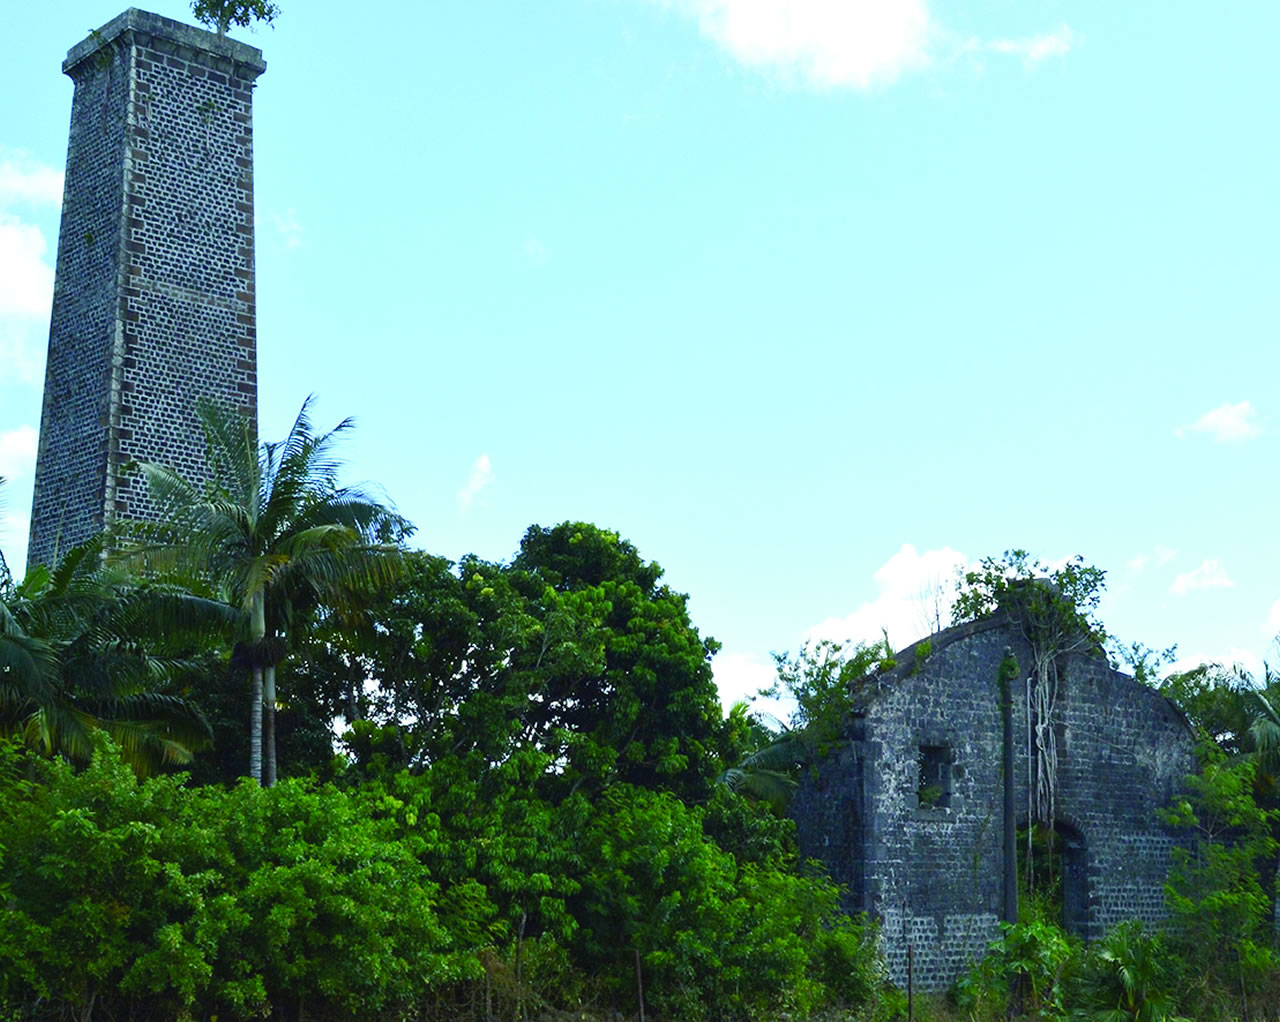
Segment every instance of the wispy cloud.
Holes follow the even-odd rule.
[[[465,511],[469,509],[475,497],[495,480],[489,456],[482,453],[473,464],[468,480],[458,492],[457,497],[460,510]]]
[[[1158,544],[1149,552],[1140,552],[1127,562],[1127,567],[1136,573],[1145,569],[1150,563],[1158,567],[1166,564],[1176,556],[1177,550]]]
[[[304,234],[304,228],[298,221],[295,211],[292,207],[283,212],[273,211],[271,215],[273,226],[281,239],[286,249],[292,251],[302,246]]]
[[[1179,427],[1175,432],[1178,437],[1182,437],[1189,433],[1207,433],[1218,443],[1238,442],[1262,434],[1262,429],[1255,421],[1256,411],[1249,400],[1234,404],[1227,403],[1204,414],[1195,422],[1187,426]]]
[[[1232,588],[1235,584],[1228,576],[1220,561],[1216,559],[1207,559],[1196,569],[1177,575],[1171,587],[1171,592],[1177,595],[1184,595],[1192,591],[1213,588]]]
[[[1265,627],[1267,634],[1274,637],[1280,638],[1280,600],[1277,600],[1272,606],[1268,615]]]
[[[891,82],[903,74],[929,66],[941,59],[975,49],[1021,56],[1028,67],[1068,52],[1080,37],[1067,26],[1025,39],[969,40],[943,27],[932,14],[929,0],[652,0],[697,21],[701,33],[746,66],[772,71],[818,89],[866,89]]]
[[[986,48],[993,52],[1021,56],[1027,68],[1032,68],[1047,59],[1065,56],[1079,42],[1081,37],[1067,25],[1064,24],[1054,31],[1020,39],[995,39],[986,44]]]
[[[550,250],[543,241],[536,237],[530,236],[525,238],[522,247],[523,253],[528,262],[535,266],[545,266],[550,258]]]

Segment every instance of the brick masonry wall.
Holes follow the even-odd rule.
[[[122,471],[130,461],[160,461],[196,481],[204,478],[203,438],[193,409],[198,398],[211,397],[256,418],[256,347],[253,231],[252,96],[255,81],[266,67],[257,48],[132,8],[72,49],[62,67],[75,83],[28,562],[41,564],[117,520],[153,518],[156,511],[140,481]]]
[[[932,636],[932,653],[917,665],[913,646],[899,655],[899,666],[881,678],[852,727],[851,744],[806,780],[793,805],[802,855],[823,859],[836,880],[849,886],[849,908],[868,911],[881,920],[884,948],[892,980],[905,985],[907,944],[914,945],[916,986],[924,990],[942,990],[997,937],[1003,888],[1001,734],[996,675],[1005,646],[1012,646],[1024,670],[1015,693],[1016,790],[1020,825],[1027,817],[1025,676],[1033,658],[1016,624],[999,617]],[[1117,922],[1133,917],[1155,922],[1165,915],[1163,889],[1174,841],[1157,821],[1154,810],[1169,803],[1184,776],[1193,769],[1193,741],[1187,723],[1163,697],[1089,655],[1068,656],[1054,713],[1058,726],[1059,778],[1058,820],[1083,837],[1081,935],[1095,940]],[[919,808],[919,754],[921,746],[946,746],[950,749],[951,795],[946,808]]]

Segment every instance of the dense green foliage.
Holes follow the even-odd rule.
[[[105,744],[87,769],[5,753],[0,839],[8,894],[0,914],[0,991],[8,1005],[59,1004],[80,1017],[253,1017],[268,1009],[284,1017],[347,1018],[386,1013],[459,1018],[459,1006],[506,995],[534,1009],[574,1008],[588,990],[600,1006],[633,1007],[637,954],[650,1009],[667,1018],[769,1018],[781,1011],[870,1002],[881,985],[871,932],[836,911],[837,892],[827,880],[798,871],[780,839],[754,860],[719,847],[706,833],[707,812],[665,793],[616,784],[595,801],[576,794],[555,805],[534,795],[526,782],[543,768],[536,753],[511,758],[497,773],[476,777],[442,766],[415,776],[403,771],[349,785],[285,781],[268,790],[248,781],[234,787],[186,787],[178,777],[138,779]],[[495,994],[494,974],[520,957],[520,982]]]
[[[713,783],[751,744],[760,727],[742,714],[723,720],[709,663],[717,647],[691,624],[686,598],[661,584],[662,570],[616,534],[582,522],[531,528],[510,563],[397,551],[397,569],[362,587],[338,557],[386,557],[369,531],[351,530],[333,500],[363,507],[358,494],[337,486],[329,459],[315,487],[307,456],[328,443],[303,421],[282,447],[255,452],[245,428],[205,411],[224,479],[201,492],[155,465],[143,468],[171,513],[108,569],[124,602],[180,596],[183,577],[214,623],[201,644],[163,660],[166,639],[137,625],[117,629],[97,677],[132,680],[131,657],[168,666],[152,675],[154,697],[203,711],[218,745],[192,765],[198,785],[174,775],[140,778],[101,729],[85,731],[75,764],[5,744],[0,769],[0,1007],[15,1017],[217,1018],[509,1018],[638,1010],[663,1018],[760,1019],[844,1009],[875,1014],[884,984],[873,928],[838,911],[839,889],[796,857],[792,824]],[[279,664],[280,748],[294,775],[271,788],[236,780],[253,739],[242,712],[252,676]],[[48,588],[40,571],[5,595],[14,621],[33,621],[25,594]],[[403,522],[370,507],[387,538],[405,534]],[[128,579],[121,565],[159,574],[163,583]],[[337,756],[330,721],[346,718]],[[72,674],[74,643],[56,664]],[[107,573],[96,553],[79,564]]]
[[[661,567],[643,561],[628,541],[585,523],[566,523],[552,528],[530,528],[511,564],[495,564],[468,556],[457,567],[427,554],[409,553],[402,577],[380,590],[367,607],[369,627],[356,630],[335,623],[308,649],[306,672],[316,679],[334,713],[365,722],[351,738],[350,748],[363,763],[371,756],[416,770],[457,756],[496,765],[529,746],[545,753],[547,767],[535,782],[547,796],[597,792],[614,782],[659,788],[690,798],[705,798],[726,754],[732,733],[723,720],[710,665],[717,644],[701,637],[689,619],[686,597],[661,584]],[[370,694],[364,679],[377,682]]]
[[[17,741],[0,742],[0,1013],[16,1018],[251,1019],[437,1019],[658,1017],[663,1019],[900,1018],[903,999],[885,986],[874,926],[839,912],[840,891],[813,865],[797,861],[793,824],[778,813],[796,777],[838,744],[862,685],[893,664],[890,647],[822,643],[776,657],[776,691],[796,703],[793,718],[772,727],[739,705],[722,719],[710,664],[718,646],[691,623],[687,598],[662,583],[662,569],[617,534],[580,521],[529,529],[511,561],[449,560],[399,547],[410,527],[381,504],[338,484],[328,435],[312,432],[304,412],[284,443],[259,449],[244,424],[204,411],[221,480],[202,492],[155,465],[143,469],[172,512],[140,548],[106,564],[93,544],[21,582],[0,579],[0,722]],[[1278,688],[1205,668],[1162,683],[1206,738],[1202,766],[1165,820],[1187,836],[1168,884],[1170,923],[1162,933],[1125,925],[1087,949],[1064,936],[1054,911],[1054,849],[1038,848],[1038,887],[1024,891],[1024,913],[953,991],[964,1018],[1273,1018],[1280,975],[1271,920],[1277,842]],[[1100,649],[1105,636],[1095,614],[1103,576],[1078,560],[1051,574],[1016,550],[964,579],[957,613],[974,617],[1012,602],[1029,614],[1039,671],[1064,647]],[[236,779],[255,744],[242,707],[261,705],[265,688],[287,778],[272,788]],[[162,760],[185,760],[211,733],[215,747],[191,762],[191,775],[146,776]],[[183,720],[199,725],[184,746],[176,726]]]

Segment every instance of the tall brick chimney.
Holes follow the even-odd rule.
[[[27,565],[50,564],[67,549],[118,520],[154,518],[156,511],[139,479],[121,472],[133,460],[161,462],[196,480],[205,476],[203,436],[194,413],[195,401],[208,395],[256,419],[257,405],[251,107],[255,81],[266,68],[259,49],[144,11],[130,8],[71,49],[62,68],[75,82]]]

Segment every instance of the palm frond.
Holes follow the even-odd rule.
[[[778,814],[783,814],[799,783],[782,771],[765,769],[746,769],[736,767],[726,770],[718,780],[731,790],[752,800],[766,802]]]
[[[749,770],[787,770],[805,762],[812,751],[801,732],[790,732],[745,757],[739,766]]]
[[[1273,771],[1280,766],[1280,716],[1264,694],[1257,691],[1250,692],[1255,709],[1249,727],[1249,731],[1258,760],[1264,768]]]

